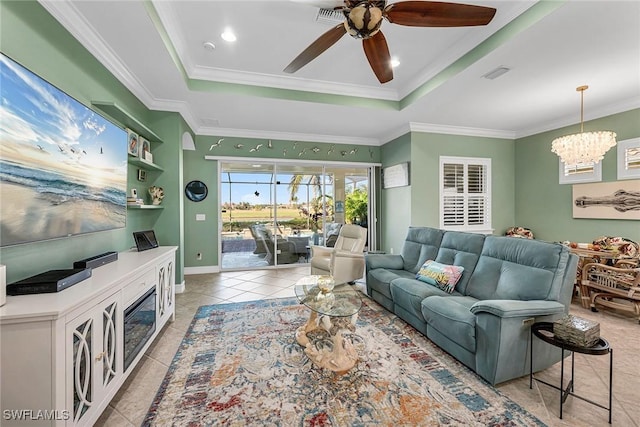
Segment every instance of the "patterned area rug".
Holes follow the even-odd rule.
[[[169,426],[248,425],[299,426],[366,426],[375,425],[398,426],[544,426],[541,422],[440,349],[410,326],[366,297],[358,318],[354,341],[362,358],[355,368],[341,377],[313,366],[295,339],[295,329],[306,322],[310,312],[294,298],[280,299],[200,307],[149,410],[143,425]]]

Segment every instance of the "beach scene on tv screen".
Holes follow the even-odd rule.
[[[126,220],[127,140],[125,131],[4,55],[0,54],[0,183],[0,246],[6,246],[124,227]]]

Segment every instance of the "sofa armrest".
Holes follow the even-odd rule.
[[[333,252],[333,256],[337,258],[364,258],[364,254],[362,253],[356,253],[348,251],[342,250],[334,250]]]
[[[334,248],[330,247],[321,246],[315,245],[311,245],[313,246],[310,246],[311,257],[317,256],[322,257],[330,257],[334,251]]]
[[[535,300],[524,301],[522,300],[482,300],[474,304],[471,308],[471,312],[475,314],[484,313],[492,314],[501,318],[528,317],[543,316],[557,314],[563,314],[565,310],[565,306],[557,301]]]
[[[404,261],[401,255],[387,254],[368,254],[364,256],[367,268],[367,272],[369,270],[381,268],[385,269],[402,270],[404,267]]]

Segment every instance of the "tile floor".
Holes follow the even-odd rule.
[[[96,426],[140,426],[198,306],[204,305],[294,296],[292,287],[296,280],[310,272],[307,266],[274,270],[241,271],[185,276],[186,288],[184,293],[176,295],[176,320],[166,326],[99,419]],[[613,426],[629,426],[640,427],[640,371],[638,364],[640,349],[640,324],[631,316],[602,309],[598,314],[582,308],[576,298],[570,310],[573,314],[600,322],[601,335],[609,341],[614,351]],[[563,420],[559,419],[559,392],[543,384],[534,382],[533,389],[529,389],[528,376],[501,384],[497,388],[550,426],[607,426],[607,411],[572,397],[568,398],[564,406]],[[606,405],[608,388],[608,356],[588,356],[576,354],[575,393]],[[556,384],[559,379],[560,363],[538,374],[539,378]],[[358,282],[355,286],[364,291],[364,282]],[[565,362],[565,368],[571,365]]]

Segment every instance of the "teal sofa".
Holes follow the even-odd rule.
[[[407,322],[491,384],[495,384],[529,374],[530,362],[530,323],[541,321],[552,322],[568,313],[576,274],[578,258],[562,245],[533,240],[450,231],[424,227],[410,227],[400,255],[371,254],[365,255],[366,273],[366,288],[369,296]],[[425,260],[434,260],[440,263],[465,267],[464,271],[453,292],[449,293],[414,278]],[[560,360],[560,351],[537,339],[534,343],[534,371],[545,369]]]

